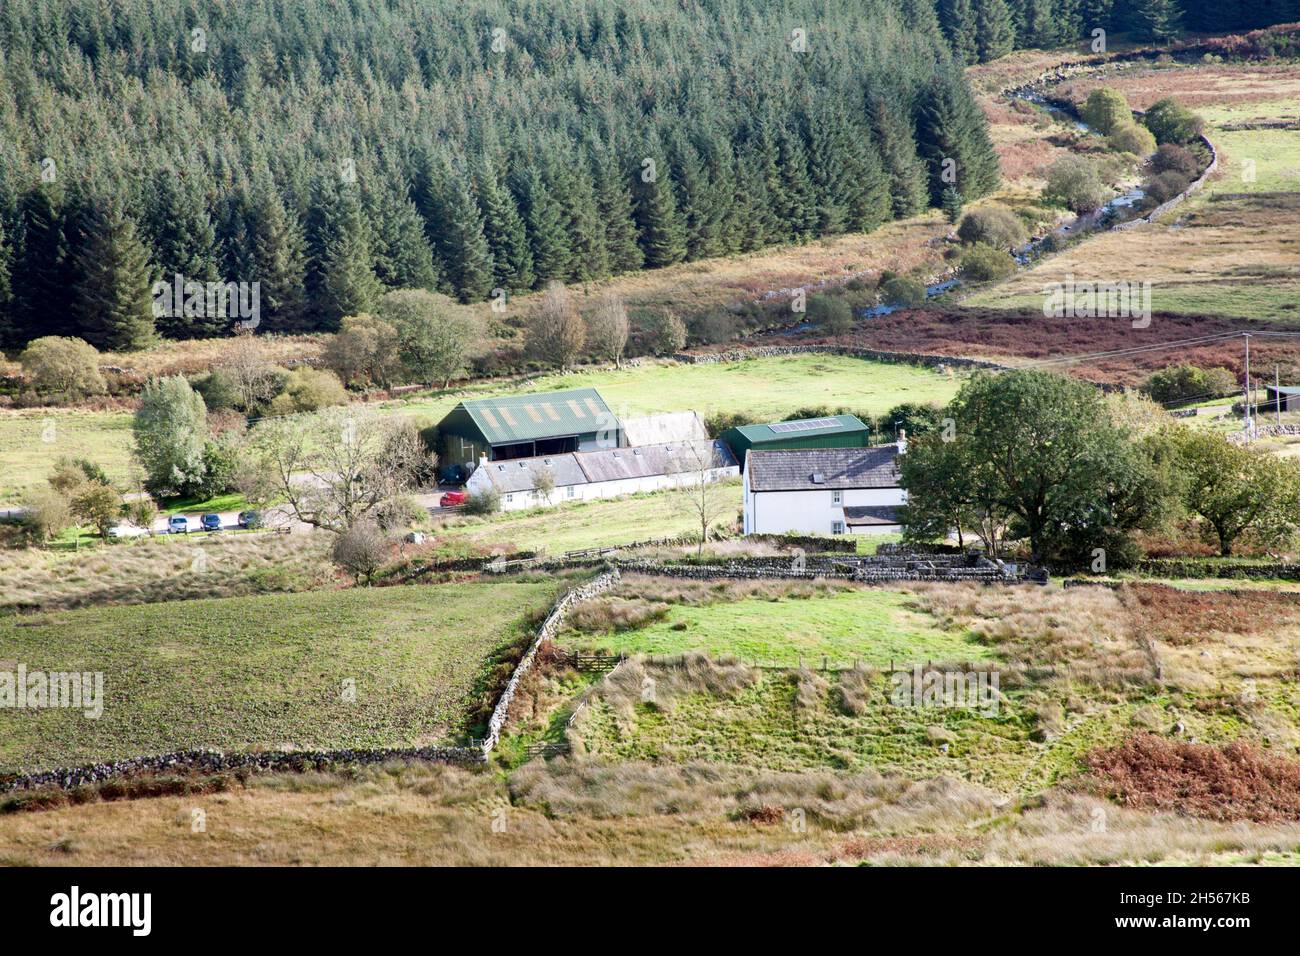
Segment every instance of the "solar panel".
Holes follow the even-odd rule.
[[[769,426],[773,432],[784,433],[837,427],[839,423],[835,418],[820,418],[777,423]]]

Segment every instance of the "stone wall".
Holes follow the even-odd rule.
[[[888,351],[845,346],[808,344],[804,345],[770,345],[734,348],[715,352],[701,353],[678,353],[671,358],[686,364],[714,364],[802,354],[825,354],[846,356],[875,361],[919,365],[927,367],[981,368],[995,370],[1007,370],[1008,366],[986,360],[920,353]]]
[[[1197,137],[1209,151],[1212,158],[1210,163],[1199,177],[1183,192],[1153,209],[1146,216],[1121,223],[1113,227],[1117,231],[1126,231],[1156,221],[1181,204],[1203,187],[1209,178],[1218,169],[1218,154],[1210,140],[1202,134]]]

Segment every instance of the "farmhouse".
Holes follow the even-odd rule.
[[[745,534],[797,532],[818,534],[871,533],[898,533],[901,529],[896,509],[906,501],[906,492],[901,488],[897,457],[906,451],[906,434],[901,434],[898,443],[885,446],[855,449],[756,450],[748,454],[744,468],[743,528]]]
[[[609,497],[690,485],[702,479],[710,483],[740,474],[738,464],[722,441],[703,440],[676,442],[497,461],[482,460],[465,485],[472,495],[494,490],[499,494],[502,511],[544,506],[570,501]]]
[[[809,449],[816,448],[860,448],[869,446],[869,427],[855,416],[845,414],[828,417],[732,427],[720,436],[742,465],[749,450]]]
[[[620,424],[596,390],[584,388],[559,391],[468,400],[461,402],[442,419],[438,426],[445,463],[471,467],[482,458],[494,461],[561,455],[573,452],[620,446],[623,442]]]

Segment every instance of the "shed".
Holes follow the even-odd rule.
[[[495,461],[529,458],[620,446],[623,442],[622,430],[616,417],[595,388],[568,390],[467,400],[461,402],[440,421],[438,426],[445,461],[472,467],[483,457]]]
[[[749,450],[787,450],[825,448],[864,448],[870,445],[870,428],[854,415],[842,414],[829,417],[740,426],[729,429],[720,436],[742,464]]]
[[[1284,386],[1279,387],[1273,386],[1266,386],[1266,402],[1260,406],[1260,411],[1295,411],[1300,410],[1300,387]]]

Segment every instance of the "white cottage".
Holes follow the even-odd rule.
[[[905,435],[895,445],[867,448],[778,450],[752,450],[747,457],[744,472],[744,533],[877,534],[901,532],[897,509],[906,502],[906,492],[901,488],[897,458],[906,451]]]

